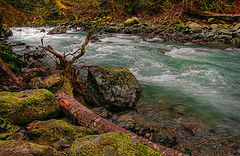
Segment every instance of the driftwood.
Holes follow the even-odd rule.
[[[190,13],[197,16],[210,17],[214,17],[219,18],[223,17],[230,18],[239,18],[240,16],[240,14],[233,14],[219,13],[215,13],[208,11],[203,11],[191,10]]]
[[[122,132],[126,134],[130,137],[138,140],[147,146],[158,152],[163,154],[167,156],[178,156],[187,155],[172,149],[168,148],[159,144],[152,142],[140,136],[139,136],[132,132],[128,131],[121,127],[97,115],[92,111],[79,102],[73,97],[72,90],[70,82],[66,76],[64,82],[62,89],[61,89],[55,94],[58,99],[58,101],[63,110],[73,118],[77,120],[78,123],[84,126],[98,130],[99,133],[104,133],[118,131]]]

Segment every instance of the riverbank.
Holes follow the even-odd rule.
[[[162,38],[164,41],[168,41],[175,42],[180,44],[191,43],[203,45],[217,45],[221,44],[229,47],[240,48],[240,23],[236,22],[232,24],[228,24],[223,21],[219,21],[213,18],[209,18],[208,22],[203,23],[202,21],[198,20],[186,20],[182,21],[180,20],[174,23],[170,23],[166,20],[159,21],[155,24],[151,21],[147,21],[136,17],[133,17],[127,20],[120,23],[118,22],[104,22],[99,24],[98,28],[97,33],[115,33],[134,34],[143,36],[146,41],[152,39],[156,37]],[[91,28],[91,24],[87,21],[77,22],[70,22],[56,21],[54,22],[47,22],[44,24],[39,23],[28,25],[33,27],[37,26],[65,26],[70,28],[74,28],[77,30],[80,26],[80,30],[88,30]]]

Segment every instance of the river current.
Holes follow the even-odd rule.
[[[98,34],[97,36],[101,42],[91,43],[87,46],[86,54],[75,63],[76,66],[87,65],[115,65],[129,68],[140,82],[143,88],[143,91],[139,103],[154,103],[161,102],[166,103],[168,107],[175,105],[182,105],[181,109],[182,113],[189,114],[197,114],[198,117],[216,128],[222,129],[224,133],[233,135],[239,137],[240,135],[240,49],[223,48],[219,45],[209,46],[201,46],[190,44],[181,45],[169,42],[164,42],[159,38],[154,38],[145,42],[142,36],[121,34]],[[80,47],[86,36],[86,32],[78,31],[69,31],[68,33],[55,35],[46,35],[44,39],[44,44],[52,46],[56,51],[63,52],[73,52]],[[14,36],[9,39],[11,41],[20,41],[30,45],[41,45],[41,39],[45,33],[40,33],[41,28],[12,28]],[[50,59],[45,59],[43,63],[49,66],[55,65]],[[44,28],[47,32],[52,28]]]

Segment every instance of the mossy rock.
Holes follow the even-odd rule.
[[[53,29],[48,32],[47,34],[62,34],[67,32],[67,28],[65,27],[57,27]]]
[[[203,29],[203,26],[197,23],[192,23],[186,26],[194,33],[201,33]]]
[[[68,123],[62,120],[50,119],[52,120],[44,121],[39,121],[30,123],[27,128],[29,136],[37,143],[41,144],[54,146],[56,148],[60,147],[62,145],[71,144],[75,139],[83,137],[87,135],[92,135],[97,133],[96,130],[79,126],[76,126]]]
[[[54,95],[54,94],[47,90],[43,89],[38,89],[40,90],[28,90],[20,92],[8,92],[6,91],[0,92],[0,117],[4,119],[8,120],[13,124],[25,124],[31,122],[35,120],[42,120],[46,119],[50,117],[55,117],[59,114],[60,110],[60,107]]]
[[[20,130],[20,126],[14,125],[13,125],[8,121],[4,119],[0,118],[0,140],[12,139],[12,138],[16,137],[16,133]]]
[[[139,155],[158,155],[160,156],[161,154],[156,152],[150,148],[144,145],[137,140],[135,140],[131,138],[125,134],[121,132],[110,132],[112,133],[107,133],[99,135],[87,136],[83,138],[78,139],[73,143],[71,148],[70,149],[70,154],[73,155],[101,155],[110,156],[115,155],[113,156],[132,155],[130,156]]]
[[[7,45],[4,45],[0,44],[0,57],[8,68],[9,68],[14,72],[18,73],[21,72],[21,68],[25,67],[27,64],[20,60],[12,56],[13,54],[11,47]]]
[[[57,151],[51,147],[50,146],[40,145],[26,141],[18,140],[9,140],[1,141],[0,139],[0,155],[5,156],[7,155],[12,156],[48,156],[57,155]]]
[[[100,105],[107,108],[108,110],[113,111],[119,111],[133,108],[137,102],[140,96],[142,90],[141,86],[138,81],[132,73],[126,68],[114,66],[99,66],[97,67],[92,67],[88,69],[88,76],[87,87],[93,96],[90,96],[86,97],[87,102],[90,104],[99,106]]]
[[[131,26],[139,23],[139,19],[136,17],[132,17],[131,19],[127,19],[124,23],[124,26]]]

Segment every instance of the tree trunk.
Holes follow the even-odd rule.
[[[21,88],[26,88],[27,85],[22,81],[22,77],[19,77],[14,73],[6,66],[1,58],[0,59],[0,67],[9,77],[11,81],[12,79],[13,84],[14,83]]]
[[[97,115],[92,111],[79,102],[73,97],[72,90],[73,90],[70,81],[67,77],[64,77],[64,83],[62,88],[54,94],[60,99],[58,101],[61,106],[63,110],[73,117],[73,118],[77,120],[79,124],[83,125],[90,128],[97,129],[99,133],[104,133],[118,131],[122,132],[126,134],[130,137],[138,140],[147,146],[160,153],[171,156],[184,155],[186,155],[177,151],[158,144],[150,141],[140,136],[139,136],[132,132],[128,131],[121,127]]]

